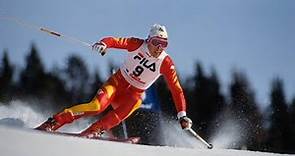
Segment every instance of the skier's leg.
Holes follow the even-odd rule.
[[[139,108],[142,102],[141,98],[139,97],[133,97],[127,96],[120,98],[116,99],[116,101],[122,101],[120,104],[120,106],[109,112],[99,120],[93,124],[79,135],[84,136],[90,138],[95,137],[99,137],[105,130],[109,130],[120,123],[133,113],[135,110]]]
[[[88,116],[98,114],[102,112],[104,110],[109,106],[110,102],[114,96],[115,90],[116,90],[114,86],[113,86],[111,82],[104,84],[104,86],[97,93],[97,94],[90,102],[76,105],[72,107],[68,108],[61,112],[53,116],[53,118],[50,118],[44,123],[35,129],[41,130],[52,131],[58,130],[57,129],[59,128],[65,124],[70,123],[77,119],[78,119],[83,116]]]

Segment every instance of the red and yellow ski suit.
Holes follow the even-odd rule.
[[[142,72],[142,70],[135,69],[133,73],[128,70],[127,67],[134,66],[136,65],[127,61],[127,66],[126,69],[122,68],[110,77],[97,93],[95,97],[88,103],[80,104],[66,109],[62,112],[55,115],[54,119],[59,122],[68,123],[83,116],[95,115],[100,113],[106,109],[110,105],[112,105],[113,109],[83,132],[81,132],[86,134],[98,130],[108,130],[119,124],[122,121],[132,114],[135,110],[139,108],[142,102],[142,98],[141,97],[143,93],[158,77],[158,75],[163,75],[172,94],[176,108],[178,113],[185,113],[186,109],[186,104],[183,91],[179,82],[173,62],[168,54],[164,55],[160,62],[150,57],[147,51],[145,54],[145,44],[147,44],[145,40],[137,38],[120,38],[108,37],[100,40],[107,45],[107,48],[115,48],[128,50],[129,54],[138,53],[137,55],[132,55],[130,58],[138,62],[150,71],[140,79],[138,72]],[[148,80],[150,84],[146,84],[145,77],[149,77]],[[153,61],[157,63],[149,63]],[[157,70],[159,71],[157,76]]]

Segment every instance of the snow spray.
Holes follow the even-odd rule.
[[[244,142],[241,134],[243,134],[245,133],[245,129],[236,121],[232,119],[226,119],[216,131],[212,138],[210,140],[214,146],[214,148],[223,148],[221,149],[228,148],[233,148],[237,147]]]
[[[40,123],[46,119],[44,112],[38,112],[30,107],[28,103],[18,100],[14,100],[16,101],[12,101],[7,104],[0,103],[0,124],[8,125],[13,126],[23,127],[30,128],[35,126]]]
[[[37,108],[38,109],[34,109],[32,105],[32,101],[28,102],[23,101],[19,100],[15,100],[6,104],[0,103],[0,124],[3,125],[18,127],[30,128],[34,128],[36,127],[45,121],[50,117],[52,116],[52,112],[47,112],[41,111]],[[63,126],[60,130],[62,132],[71,132],[75,133],[76,132],[80,132],[89,126],[91,123],[88,118],[84,118],[86,119],[81,119],[74,122],[74,123]]]

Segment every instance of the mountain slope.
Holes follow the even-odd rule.
[[[57,135],[53,135],[32,130],[25,129],[21,128],[16,128],[4,126],[0,126],[0,150],[2,156],[50,156],[57,155],[80,156],[117,156],[122,155],[139,156],[161,156],[165,155],[174,156],[178,156],[182,155],[187,156],[238,156],[278,156],[283,154],[265,153],[259,152],[223,149],[212,149],[214,150],[202,149],[179,148],[171,147],[139,145],[138,145],[106,141],[92,140],[74,137],[62,136]]]

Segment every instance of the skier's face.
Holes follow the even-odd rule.
[[[164,50],[167,48],[168,44],[168,43],[167,39],[160,38],[156,37],[151,37],[153,38],[148,39],[148,48],[150,52],[150,53],[153,57],[158,58],[163,51]]]

